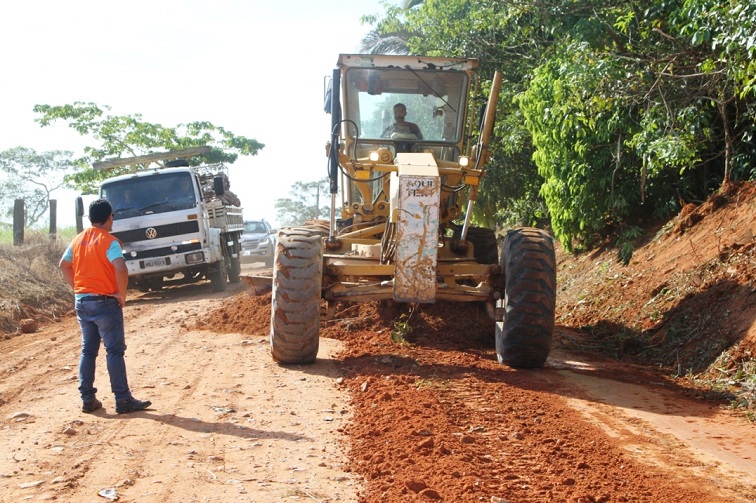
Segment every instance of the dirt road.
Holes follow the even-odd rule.
[[[76,319],[69,317],[36,333],[1,341],[0,439],[0,502],[52,500],[77,502],[108,501],[97,493],[104,489],[114,491],[120,501],[156,502],[231,501],[280,501],[299,498],[306,501],[356,501],[356,476],[343,472],[345,442],[338,430],[349,420],[348,396],[334,384],[339,374],[331,358],[339,343],[325,340],[317,364],[304,367],[281,367],[270,361],[266,338],[188,329],[197,319],[243,289],[241,284],[222,294],[211,294],[207,284],[132,297],[125,310],[127,333],[127,367],[134,396],[154,402],[148,411],[116,416],[105,369],[103,349],[98,360],[96,383],[105,408],[91,415],[80,413],[76,381],[79,341]]]
[[[91,415],[80,413],[76,385],[79,333],[73,316],[33,333],[0,341],[0,501],[107,501],[108,495],[135,502],[252,501],[386,502],[425,501],[495,502],[739,502],[756,501],[756,439],[754,426],[710,404],[683,395],[672,383],[651,372],[614,362],[593,360],[555,348],[545,370],[517,371],[496,364],[488,318],[473,305],[449,318],[449,305],[438,304],[411,312],[413,330],[404,344],[392,342],[390,334],[400,308],[377,303],[341,307],[335,319],[323,324],[319,360],[312,366],[278,366],[271,361],[266,343],[269,296],[248,297],[242,284],[221,293],[211,293],[207,284],[131,296],[126,308],[127,366],[134,396],[154,402],[148,411],[116,416],[101,352],[96,383],[106,408]]]

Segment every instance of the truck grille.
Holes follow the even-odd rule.
[[[170,247],[164,247],[139,251],[134,258],[131,254],[131,252],[124,251],[123,256],[126,261],[166,256],[185,253],[201,249],[201,243],[191,243],[193,244],[181,245],[176,245],[176,252]]]
[[[157,231],[157,237],[160,238],[196,233],[199,231],[199,224],[197,220],[151,227]],[[112,233],[112,235],[116,237],[124,244],[143,241],[147,240],[146,231],[147,228],[140,228],[131,230]]]

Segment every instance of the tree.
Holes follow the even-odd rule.
[[[324,178],[318,181],[304,182],[297,182],[293,184],[289,192],[292,197],[277,199],[275,205],[278,221],[281,226],[294,226],[301,225],[307,220],[313,219],[330,218],[330,205],[321,203],[329,202],[330,198],[329,191],[329,178]]]
[[[701,201],[728,181],[756,177],[756,105],[756,6],[750,0],[574,0],[531,2],[520,0],[425,0],[408,9],[387,9],[384,18],[371,20],[379,34],[407,33],[406,44],[409,54],[478,58],[484,87],[494,68],[504,74],[492,147],[493,154],[472,217],[487,224],[529,223],[546,215],[563,245],[591,246],[608,235],[620,238],[633,235],[633,221],[656,216],[667,216],[679,210],[681,202]]]
[[[361,18],[361,23],[374,26],[363,38],[360,45],[360,52],[367,54],[391,54],[404,55],[409,54],[408,40],[415,35],[404,21],[402,15],[414,6],[422,4],[424,0],[405,0],[401,7],[383,4],[386,9],[386,16],[379,20],[377,16],[367,15]]]
[[[6,217],[12,217],[13,211],[13,203],[15,199],[23,199],[25,203],[25,226],[30,227],[35,225],[47,214],[49,207],[50,194],[64,185],[64,175],[72,169],[74,165],[71,152],[65,151],[51,151],[39,153],[30,148],[22,147],[16,147],[0,153],[0,172],[4,174],[3,179],[0,183],[0,199],[2,206],[2,214]]]
[[[603,229],[609,215],[613,215],[615,221],[627,215],[628,200],[637,194],[632,185],[625,184],[625,165],[619,161],[615,146],[635,132],[627,114],[628,104],[619,99],[621,93],[618,87],[627,79],[623,69],[610,59],[604,61],[581,43],[566,44],[559,58],[554,57],[537,69],[528,89],[519,99],[536,148],[534,159],[544,181],[540,191],[549,208],[554,235],[571,251],[574,239],[583,242]]]
[[[202,121],[181,124],[172,128],[143,121],[140,114],[118,116],[106,114],[110,106],[99,106],[94,103],[76,102],[60,106],[36,105],[33,110],[41,116],[34,120],[44,128],[62,120],[82,135],[90,137],[98,143],[84,148],[84,156],[74,160],[77,172],[66,177],[66,182],[85,193],[95,193],[98,183],[107,176],[112,176],[114,172],[104,173],[94,171],[91,167],[93,163],[108,159],[136,156],[165,151],[206,145],[211,147],[212,151],[201,159],[191,159],[191,163],[232,163],[241,155],[254,155],[265,146],[257,140],[235,135],[221,127]]]

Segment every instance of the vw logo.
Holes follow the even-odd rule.
[[[158,234],[156,229],[151,227],[146,229],[145,234],[148,239],[152,239],[156,238]]]

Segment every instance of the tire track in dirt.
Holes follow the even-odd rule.
[[[674,393],[672,384],[657,376],[653,376],[646,370],[626,364],[580,357],[581,362],[564,363],[575,356],[556,350],[552,356],[552,364],[563,383],[567,404],[621,445],[628,454],[638,461],[652,464],[661,469],[673,467],[678,476],[709,479],[711,484],[719,488],[721,495],[751,494],[756,501],[756,442],[752,436],[753,426],[725,411],[718,410],[711,403],[697,402]],[[603,377],[607,372],[615,374],[613,380]]]

